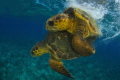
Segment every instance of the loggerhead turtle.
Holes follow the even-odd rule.
[[[68,77],[73,78],[69,72],[64,66],[61,60],[61,59],[66,60],[74,59],[80,57],[81,55],[74,51],[74,48],[73,50],[71,42],[73,35],[69,33],[66,31],[60,31],[58,32],[49,32],[47,35],[46,39],[37,43],[33,47],[31,50],[31,56],[36,57],[41,56],[41,55],[46,53],[50,53],[50,55],[49,64],[51,68],[59,73]]]
[[[93,41],[95,41],[101,33],[100,33],[97,25],[95,20],[93,19],[91,15],[84,11],[80,9],[72,7],[70,7],[63,11],[63,13],[58,14],[50,18],[46,21],[46,29],[50,31],[63,31],[65,30],[72,34],[73,34],[72,43],[72,45],[76,52],[77,52],[81,55],[84,56],[88,56],[95,53],[95,50],[92,45],[93,43]]]

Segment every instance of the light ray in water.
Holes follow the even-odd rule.
[[[52,0],[54,1],[48,0],[36,0],[36,3],[40,4],[48,8],[48,9],[53,11],[53,12],[57,11],[55,12],[59,11],[58,12],[62,10],[64,7],[63,8],[64,0]]]
[[[108,35],[108,37],[104,39],[104,41],[115,38],[117,36],[120,34],[120,31],[117,32],[117,33],[110,37]]]
[[[41,2],[38,0],[36,0],[36,3],[40,4],[44,6],[50,10],[52,10],[52,9],[42,2]]]

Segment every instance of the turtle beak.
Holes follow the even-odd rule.
[[[52,27],[50,26],[46,26],[46,30],[52,30]]]
[[[55,27],[47,25],[46,26],[46,30],[57,31],[59,30],[55,29]]]
[[[30,52],[30,55],[33,57],[38,57],[36,56],[35,56],[34,52]]]
[[[46,30],[48,30],[48,26],[46,26]]]

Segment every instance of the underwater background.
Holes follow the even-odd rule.
[[[30,51],[33,46],[35,43],[44,39],[47,33],[45,29],[45,23],[47,19],[56,14],[60,13],[65,9],[69,7],[77,7],[84,10],[89,13],[95,18],[102,33],[102,36],[101,36],[96,40],[94,44],[96,49],[96,53],[95,54],[88,57],[81,57],[76,59],[70,60],[63,60],[65,66],[71,73],[76,80],[120,80],[120,0],[0,0],[0,80],[73,80],[56,72],[51,69],[48,63],[49,58],[49,54],[46,54],[42,56],[38,57],[31,57],[30,55]]]

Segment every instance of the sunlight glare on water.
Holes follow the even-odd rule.
[[[102,30],[105,31],[106,33],[104,33],[105,38],[102,40],[107,42],[108,40],[112,40],[118,37],[118,36],[120,36],[120,23],[119,22],[120,22],[120,0],[115,0],[115,3],[114,3],[115,5],[113,5],[113,9],[110,10],[107,15],[109,15],[111,17],[108,19],[107,18],[104,18],[105,21],[107,22],[103,24],[104,26]],[[110,20],[110,19],[112,19]],[[109,9],[109,8],[108,8]],[[107,40],[107,41],[106,40]]]
[[[116,3],[120,3],[120,0],[115,0]]]
[[[105,7],[99,4],[100,5],[93,4],[95,3],[91,3],[83,2],[85,3],[80,3],[79,0],[67,0],[66,4],[65,5],[66,8],[71,7],[76,7],[82,9],[90,14],[95,18],[93,19],[99,19],[103,18],[103,16],[107,13],[107,9],[105,9]]]

